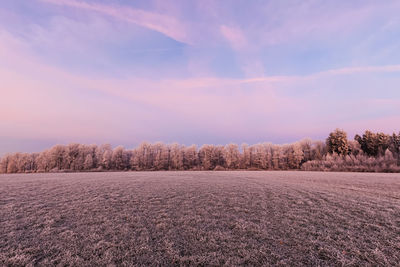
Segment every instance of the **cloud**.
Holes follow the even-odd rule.
[[[366,3],[361,6],[350,4],[345,4],[329,1],[297,1],[299,2],[291,5],[283,2],[272,2],[267,4],[264,9],[260,9],[265,13],[264,17],[260,16],[255,16],[255,23],[259,25],[251,32],[254,39],[258,40],[259,45],[275,45],[289,43],[295,40],[301,40],[305,41],[327,39],[332,41],[332,34],[335,34],[335,38],[340,38],[343,36],[347,36],[366,22],[373,17],[374,13],[379,7],[370,3]]]
[[[230,27],[224,25],[220,25],[220,30],[223,36],[226,38],[233,48],[238,50],[243,48],[246,47],[247,43],[246,37],[244,35],[242,31],[238,28]]]
[[[375,73],[379,72],[383,73],[394,72],[400,72],[400,65],[386,65],[382,66],[369,66],[351,67],[335,69],[321,72],[315,75],[347,75],[359,73]]]
[[[257,48],[253,45],[249,43],[246,37],[244,32],[238,27],[227,26],[222,24],[220,27],[220,31],[223,36],[228,42],[232,49],[236,51],[236,55],[241,65],[241,69],[246,77],[252,77],[263,76],[265,72],[263,64],[259,57],[257,53]],[[255,52],[251,51],[254,50]]]
[[[179,42],[187,44],[192,44],[192,41],[183,23],[175,18],[167,15],[123,6],[113,5],[107,5],[95,3],[88,3],[83,1],[73,0],[39,0],[43,2],[56,5],[64,6],[97,12],[121,20],[137,24],[141,26],[161,33]]]
[[[199,138],[200,142],[212,142],[215,135],[222,140],[238,140],[250,142],[276,140],[285,133],[293,138],[322,135],[337,127],[349,127],[354,124],[366,128],[368,121],[375,124],[368,127],[383,126],[381,122],[390,121],[391,125],[398,125],[398,99],[394,93],[398,80],[385,83],[385,87],[368,96],[363,94],[368,87],[375,89],[363,75],[362,81],[357,74],[368,73],[374,79],[386,82],[385,78],[377,74],[400,71],[400,65],[350,67],[325,71],[303,76],[263,76],[246,79],[232,79],[209,76],[199,78],[163,79],[157,80],[132,77],[126,79],[106,78],[100,75],[93,78],[47,65],[43,59],[32,53],[27,43],[9,34],[0,31],[0,76],[3,77],[0,86],[0,128],[2,135],[26,138],[59,138],[63,140],[90,140],[95,139],[105,143],[109,140],[162,141],[180,141],[180,138]],[[393,101],[383,99],[385,89],[387,97],[392,95]],[[356,98],[348,95],[352,90],[359,93]],[[374,118],[364,118],[373,112]],[[340,83],[337,89],[333,81]],[[338,88],[347,94],[342,95]],[[307,90],[313,91],[307,95]]]
[[[265,82],[269,83],[286,82],[292,82],[304,80],[313,80],[324,77],[330,77],[348,75],[356,74],[361,73],[385,73],[400,72],[400,65],[385,65],[381,66],[363,66],[347,67],[328,70],[314,73],[307,75],[291,75],[273,76],[253,77],[255,78],[243,79],[239,80],[240,83],[260,83]]]
[[[250,89],[245,85],[253,82],[249,80],[211,78],[166,79],[158,81],[138,78],[114,79],[99,77],[95,79],[49,66],[41,59],[31,53],[27,44],[3,32],[0,36],[0,56],[5,60],[0,63],[0,75],[4,78],[0,86],[1,99],[0,104],[1,131],[3,135],[24,138],[52,138],[57,137],[64,140],[87,140],[92,137],[98,140],[123,139],[131,138],[139,141],[147,139],[166,138],[197,129],[200,136],[210,132],[217,136],[230,136],[238,122],[246,126],[240,130],[235,130],[236,134],[248,132],[257,128],[247,116],[255,114],[263,114],[264,118],[270,117],[272,113],[290,105],[294,100],[278,98],[272,87],[268,89],[265,84],[260,87],[255,83]],[[248,89],[255,90],[252,94]]]

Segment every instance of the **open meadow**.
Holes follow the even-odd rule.
[[[35,174],[0,175],[0,265],[21,266],[52,265],[95,266],[114,265],[121,266],[144,265],[154,266],[161,265],[224,265],[228,266],[245,265],[257,266],[266,265],[311,265],[315,266],[350,265],[397,265],[400,261],[400,174],[297,172],[258,172],[254,171],[198,172],[182,171],[178,172],[142,172]]]

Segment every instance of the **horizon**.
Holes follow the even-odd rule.
[[[146,141],[142,141],[136,145],[127,147],[123,145],[119,144],[101,143],[80,143],[76,142],[64,143],[55,143],[51,145],[40,150],[34,151],[14,151],[10,152],[0,153],[0,160],[2,156],[19,154],[20,153],[26,153],[30,154],[37,153],[41,153],[51,149],[58,146],[62,146],[66,147],[70,145],[76,144],[86,146],[91,146],[93,145],[98,147],[110,145],[113,150],[121,146],[125,151],[134,150],[138,148],[143,144],[148,144],[152,145],[161,144],[167,146],[177,144],[187,148],[191,146],[196,146],[197,149],[201,149],[203,146],[207,146],[209,145],[217,147],[220,146],[226,147],[232,144],[237,145],[240,152],[243,152],[243,145],[251,146],[255,146],[259,145],[268,144],[275,146],[280,146],[280,147],[293,145],[297,143],[301,143],[304,141],[310,141],[314,144],[321,142],[324,144],[327,144],[329,136],[325,137],[327,138],[321,139],[314,139],[307,137],[302,138],[291,142],[281,143],[276,143],[268,141],[262,141],[255,143],[242,142],[238,143],[233,142],[225,143],[214,144],[208,143],[201,144],[189,143],[183,144],[178,142],[174,142],[152,141],[154,142]],[[361,133],[357,133],[352,137],[347,135],[347,140],[359,143],[356,139],[356,135],[362,136],[368,131],[374,134],[374,131],[366,130]],[[383,133],[388,136],[396,135],[398,133],[392,132],[394,133]],[[336,128],[335,130],[330,132],[330,134],[337,130],[346,132],[342,129]],[[0,142],[0,146],[4,147],[4,145]],[[376,134],[382,133],[378,131]],[[398,134],[400,137],[400,132]]]
[[[306,138],[323,141],[336,127],[346,131],[349,139],[368,130],[390,134],[400,132],[400,54],[400,21],[398,14],[400,1],[354,1],[350,3],[330,1],[253,1],[169,1],[37,0],[26,2],[5,0],[0,3],[0,75],[2,79],[0,89],[0,155],[16,152],[39,152],[58,144],[80,143],[121,145],[131,149],[144,141],[151,142],[176,143],[187,145],[242,143],[253,144],[267,142],[279,144],[290,143]]]

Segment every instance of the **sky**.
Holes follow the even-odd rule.
[[[344,129],[352,140],[354,134],[363,132],[367,129],[389,133],[400,132],[400,1],[273,0],[214,0],[145,0],[1,0],[0,5],[0,153],[41,151],[56,144],[81,143],[122,145],[129,149],[144,141],[171,143],[176,142],[188,145],[271,142],[276,143],[288,143],[308,137],[317,140],[323,140],[336,128]]]

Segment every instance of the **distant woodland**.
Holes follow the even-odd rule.
[[[252,145],[242,144],[239,148],[237,144],[220,145],[186,146],[177,144],[149,143],[142,143],[137,148],[130,150],[120,146],[113,149],[110,145],[84,145],[80,144],[58,145],[39,153],[16,153],[6,155],[0,159],[0,173],[62,172],[97,171],[130,171],[187,170],[294,170],[317,171],[346,171],[369,172],[400,172],[400,133],[390,135],[368,131],[361,135],[356,135],[353,140],[348,140],[347,134],[343,130],[337,129],[328,136],[325,142],[306,139],[290,144],[279,145],[268,143],[263,143]]]

